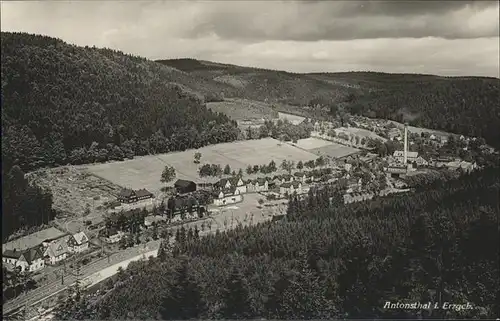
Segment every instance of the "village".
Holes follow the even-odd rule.
[[[122,187],[106,205],[106,214],[96,220],[83,217],[71,220],[3,244],[4,274],[8,273],[11,284],[21,284],[22,291],[30,293],[28,283],[47,284],[63,283],[64,273],[75,273],[84,265],[110,256],[123,250],[178,235],[181,226],[191,226],[187,229],[182,228],[183,233],[197,236],[201,233],[227,230],[236,224],[247,225],[263,221],[281,219],[285,214],[289,197],[305,195],[327,185],[340,187],[343,192],[341,198],[345,204],[367,200],[393,193],[404,193],[412,191],[406,178],[417,175],[427,175],[444,170],[457,174],[467,173],[478,168],[477,162],[461,153],[455,155],[449,147],[451,139],[457,146],[456,150],[463,151],[473,148],[485,153],[490,152],[479,139],[453,136],[449,134],[412,131],[407,125],[399,126],[386,121],[354,117],[346,124],[309,120],[294,116],[293,121],[297,124],[305,121],[311,123],[313,129],[309,138],[292,141],[267,140],[269,151],[287,147],[284,157],[261,164],[247,164],[246,168],[222,168],[222,164],[200,164],[200,158],[207,158],[208,152],[188,151],[182,152],[192,159],[189,166],[195,166],[198,179],[185,170],[165,181],[161,188],[151,191],[144,186],[138,188]],[[19,290],[12,290],[7,299],[14,299],[21,294]],[[424,146],[425,153],[416,152],[416,146]],[[160,172],[151,173],[160,181]],[[294,160],[292,150],[301,156]],[[258,144],[259,140],[254,140],[244,144]],[[88,217],[94,217],[91,210],[87,210]],[[122,172],[115,177],[125,177]],[[114,184],[121,186],[118,179]],[[171,167],[174,172],[179,169]],[[77,227],[68,228],[72,224]]]

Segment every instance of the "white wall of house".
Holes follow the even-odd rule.
[[[242,186],[237,186],[236,189],[238,190],[240,194],[245,193],[247,193],[247,186],[245,185],[240,185]]]
[[[43,259],[39,258],[41,259],[34,260],[30,266],[29,265],[29,269],[32,273],[33,272],[43,269],[45,267],[45,263]]]
[[[256,187],[256,190],[257,192],[268,191],[268,182],[267,181],[262,185],[258,185],[257,183]]]
[[[63,253],[63,254],[56,256],[49,256],[48,263],[52,265],[56,264],[66,259],[67,259],[67,253]]]
[[[2,260],[3,263],[16,264],[18,260],[14,258],[3,257]]]
[[[69,252],[74,253],[80,253],[87,250],[89,248],[89,244],[90,243],[86,242],[80,245],[68,246],[68,248]]]
[[[124,234],[125,233],[119,232],[118,234],[112,235],[106,238],[105,239],[106,242],[110,244],[118,243],[122,238]]]
[[[214,205],[218,206],[222,206],[239,202],[242,200],[242,195],[236,194],[238,195],[230,195],[220,198],[218,198],[214,199]]]
[[[299,185],[296,189],[292,184],[291,186],[287,188],[288,187],[280,187],[280,193],[284,195],[284,194],[289,193],[287,194],[292,194],[296,192],[297,194],[301,194],[302,192],[302,186],[300,183]]]

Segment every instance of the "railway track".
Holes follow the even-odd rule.
[[[32,305],[44,300],[68,288],[68,286],[74,284],[77,279],[84,279],[108,267],[134,257],[150,250],[160,243],[157,241],[153,241],[111,255],[108,263],[108,258],[106,257],[99,259],[81,267],[79,276],[74,273],[67,273],[64,277],[64,285],[62,282],[60,278],[59,278],[29,292],[7,302],[3,306],[3,315],[9,314],[26,305]]]

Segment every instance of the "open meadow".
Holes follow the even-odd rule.
[[[306,150],[311,150],[327,146],[336,144],[336,143],[318,138],[312,137],[309,138],[301,139],[296,142],[298,143],[291,143],[291,145]]]
[[[334,130],[338,133],[342,132],[351,135],[357,136],[361,138],[369,138],[381,140],[385,142],[387,139],[384,138],[376,134],[375,132],[361,128],[353,127],[341,127]]]
[[[322,156],[333,158],[341,158],[360,151],[359,149],[352,147],[347,146],[331,141],[315,137],[309,137],[311,138],[301,139],[296,142],[298,143],[290,143],[290,145],[295,146],[313,154],[317,157]]]
[[[87,166],[87,170],[93,174],[120,186],[135,189],[145,188],[154,193],[158,192],[163,185],[160,181],[161,172],[166,165],[173,166],[176,171],[176,178],[192,180],[196,182],[207,181],[216,181],[218,178],[200,179],[197,169],[203,164],[220,164],[223,168],[227,163],[233,170],[237,171],[241,168],[244,172],[248,165],[257,165],[268,164],[272,159],[279,165],[283,160],[304,161],[316,159],[316,155],[288,144],[282,144],[277,140],[270,138],[234,142],[208,146],[195,150],[139,157],[134,159],[120,162],[112,162]],[[202,155],[200,164],[193,163],[194,155],[198,150]]]
[[[278,113],[272,109],[270,105],[263,102],[244,99],[228,98],[221,102],[210,102],[206,104],[208,108],[215,112],[219,112],[225,114],[234,120],[238,121],[242,120],[265,119],[271,119],[278,118]]]
[[[318,156],[322,156],[334,158],[342,158],[360,151],[361,150],[351,147],[332,142],[332,144],[317,148],[311,149],[310,152],[315,154],[318,158]]]

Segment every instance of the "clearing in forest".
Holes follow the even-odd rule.
[[[278,166],[283,160],[304,161],[316,159],[317,155],[271,138],[241,141],[206,146],[200,149],[139,157],[132,160],[117,162],[112,162],[87,166],[88,171],[113,183],[125,187],[135,189],[145,188],[154,193],[158,192],[163,185],[160,181],[161,172],[166,165],[173,166],[176,171],[176,178],[192,180],[196,182],[218,180],[217,178],[201,179],[198,173],[199,167],[204,164],[220,164],[223,169],[227,163],[236,172],[241,168],[244,172],[248,165],[262,165],[274,160]],[[193,163],[194,155],[198,150],[202,155],[200,164]],[[170,185],[174,184],[173,180]]]

